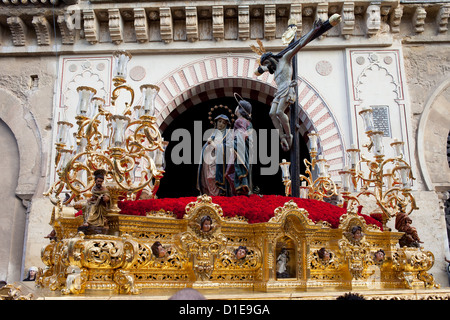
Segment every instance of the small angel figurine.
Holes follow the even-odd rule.
[[[331,253],[328,251],[327,251],[324,247],[317,251],[318,253],[319,258],[325,263],[329,262],[331,259]]]
[[[244,259],[246,256],[248,252],[248,248],[247,250],[246,246],[240,246],[234,251],[236,259]]]
[[[385,252],[381,249],[378,250],[378,251],[374,253],[374,257],[373,259],[376,264],[382,264],[384,262],[385,256]]]
[[[200,225],[200,229],[201,231],[206,233],[210,232],[213,228],[212,221],[211,217],[206,215],[201,218]]]
[[[354,240],[357,242],[361,241],[361,240],[363,236],[362,232],[362,228],[359,226],[354,226],[353,228],[352,226],[351,232]]]
[[[151,247],[152,253],[158,258],[162,258],[166,256],[166,254],[170,253],[170,248],[168,249],[163,246],[159,241],[156,241]]]

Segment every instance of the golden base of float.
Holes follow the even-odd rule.
[[[149,289],[143,288],[138,295],[128,294],[118,294],[112,290],[85,290],[84,294],[69,295],[63,294],[58,290],[54,291],[48,288],[36,288],[34,282],[21,282],[12,284],[13,289],[9,290],[17,295],[11,299],[22,300],[118,300],[122,301],[138,299],[141,300],[167,300],[179,290],[174,288],[155,288]],[[248,288],[236,289],[231,289],[221,288],[220,290],[214,289],[197,289],[207,300],[255,300],[335,300],[340,297],[351,290],[303,290],[287,289],[265,292],[253,290]],[[450,288],[444,288],[438,289],[430,288],[428,289],[406,289],[352,290],[353,293],[357,293],[361,295],[367,300],[450,300]]]
[[[166,298],[181,288],[192,287],[201,290],[208,298],[208,292],[215,293],[210,297],[240,299],[267,299],[288,298],[325,299],[337,296],[341,292],[355,291],[368,292],[372,296],[402,296],[413,299],[419,297],[422,291],[432,295],[436,292],[448,299],[450,291],[438,290],[439,286],[427,271],[435,264],[432,253],[421,248],[399,247],[398,241],[404,233],[385,231],[367,224],[362,217],[350,212],[341,217],[339,227],[333,230],[326,221],[315,223],[308,218],[308,213],[291,201],[275,210],[275,215],[268,222],[251,224],[238,217],[224,218],[221,207],[213,203],[210,197],[200,196],[198,200],[187,205],[184,219],[177,219],[171,214],[162,211],[151,213],[145,217],[121,215],[112,215],[108,218],[110,235],[85,235],[76,231],[81,222],[81,217],[66,217],[57,210],[53,213],[52,224],[61,239],[51,243],[42,249],[41,258],[47,268],[39,272],[35,294],[56,298],[69,294],[91,298],[107,295],[139,294],[138,298]],[[164,258],[157,258],[152,253],[151,246],[157,240],[170,249]],[[213,219],[213,229],[207,233],[200,230],[200,219],[207,215]],[[288,254],[282,275],[278,271],[277,261],[282,251]],[[240,246],[247,246],[248,252],[244,259],[237,259],[234,252]],[[356,240],[352,238],[350,231],[355,226],[361,227],[363,235],[361,239]],[[385,254],[384,260],[377,262],[373,255],[382,248]],[[325,247],[329,254],[329,259],[320,259],[318,251]]]

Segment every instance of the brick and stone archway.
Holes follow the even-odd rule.
[[[222,97],[232,97],[234,92],[238,93],[244,98],[255,100],[270,106],[276,91],[276,86],[273,76],[266,72],[258,77],[253,73],[259,64],[255,57],[243,55],[219,55],[203,58],[182,66],[169,73],[157,84],[160,88],[159,94],[156,101],[156,107],[159,111],[158,122],[162,132],[178,116],[191,107],[206,101]],[[344,165],[344,147],[343,138],[335,118],[327,104],[316,89],[304,78],[299,78],[298,100],[300,105],[299,116],[300,132],[304,139],[308,139],[306,134],[314,130],[320,134],[320,145],[323,156],[327,159],[330,166],[331,176],[338,177],[338,172]]]

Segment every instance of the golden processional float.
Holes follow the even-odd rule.
[[[335,195],[341,199],[340,209],[344,211],[335,227],[326,221],[313,221],[308,212],[291,199],[274,210],[272,217],[265,222],[249,223],[245,217],[228,217],[210,196],[203,195],[186,205],[182,219],[164,208],[150,211],[144,216],[127,215],[120,212],[118,201],[131,201],[137,192],[146,188],[154,197],[164,172],[162,162],[165,143],[162,139],[154,115],[154,101],[159,89],[154,85],[142,85],[142,104],[134,106],[134,90],[125,83],[126,65],[131,56],[125,52],[115,52],[114,90],[111,95],[114,104],[122,92],[127,91],[129,98],[122,114],[113,114],[106,110],[101,99],[94,97],[95,89],[88,87],[78,87],[79,99],[76,120],[76,146],[73,150],[66,146],[66,135],[73,124],[65,119],[59,122],[55,160],[58,178],[46,194],[54,206],[50,223],[56,232],[55,239],[42,249],[41,258],[46,267],[38,272],[37,285],[70,294],[82,294],[87,291],[108,290],[119,294],[130,293],[136,294],[147,288],[246,288],[258,291],[293,289],[345,290],[360,289],[411,289],[439,287],[427,272],[434,264],[434,255],[419,245],[416,230],[409,225],[400,232],[390,231],[385,224],[392,218],[408,221],[408,216],[416,207],[410,186],[412,177],[410,165],[403,159],[402,142],[395,141],[391,144],[395,152],[395,157],[385,159],[381,137],[383,132],[374,130],[371,108],[360,111],[370,143],[366,147],[374,153],[374,160],[366,159],[355,146],[347,150],[350,166],[341,171],[341,188],[337,187],[328,174],[326,160],[318,154],[319,135],[310,132],[310,161],[305,160],[307,176],[300,176],[307,184],[302,186],[301,196],[316,201]],[[82,203],[89,198],[94,182],[93,172],[100,169],[105,171],[104,185],[110,194],[106,233],[100,234],[86,234],[77,230],[83,222],[83,216],[76,216],[72,203]],[[358,199],[363,195],[373,197],[381,215],[382,227],[368,224],[361,213],[362,207]],[[287,196],[290,192],[289,163],[283,160],[281,167]],[[207,230],[202,229],[203,219],[210,216],[212,226]],[[161,251],[155,251],[155,243],[161,244]],[[66,193],[70,194],[62,201],[61,196]]]

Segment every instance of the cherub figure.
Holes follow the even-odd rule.
[[[374,256],[373,261],[377,264],[381,264],[383,263],[385,258],[385,254],[384,250],[380,249],[378,251],[374,253]]]
[[[168,249],[163,246],[159,241],[155,241],[151,247],[152,253],[158,258],[162,258],[166,256],[166,254],[168,254],[170,250],[170,248]]]
[[[234,251],[236,259],[240,260],[245,258],[248,252],[248,250],[246,246],[240,246]]]
[[[210,216],[206,215],[201,218],[200,225],[200,230],[205,233],[206,233],[210,232],[213,228],[212,222],[212,218]]]
[[[357,242],[361,241],[362,237],[363,237],[362,230],[361,226],[354,226],[353,228],[352,226],[351,233],[354,241]]]
[[[331,253],[328,251],[324,248],[324,247],[317,251],[319,257],[324,263],[328,263],[331,259]]]
[[[295,102],[296,98],[295,91],[297,84],[297,79],[293,79],[293,73],[292,60],[296,53],[310,42],[330,29],[341,21],[341,16],[338,14],[334,14],[325,22],[319,19],[315,21],[312,29],[298,40],[293,42],[285,49],[276,55],[271,52],[266,52],[261,43],[259,41],[260,50],[252,47],[253,51],[263,53],[260,58],[260,65],[254,73],[259,76],[267,71],[274,75],[274,79],[277,85],[277,91],[271,105],[270,116],[275,127],[280,134],[280,145],[285,152],[291,148],[293,136],[292,135],[288,116],[285,112],[289,105]]]

